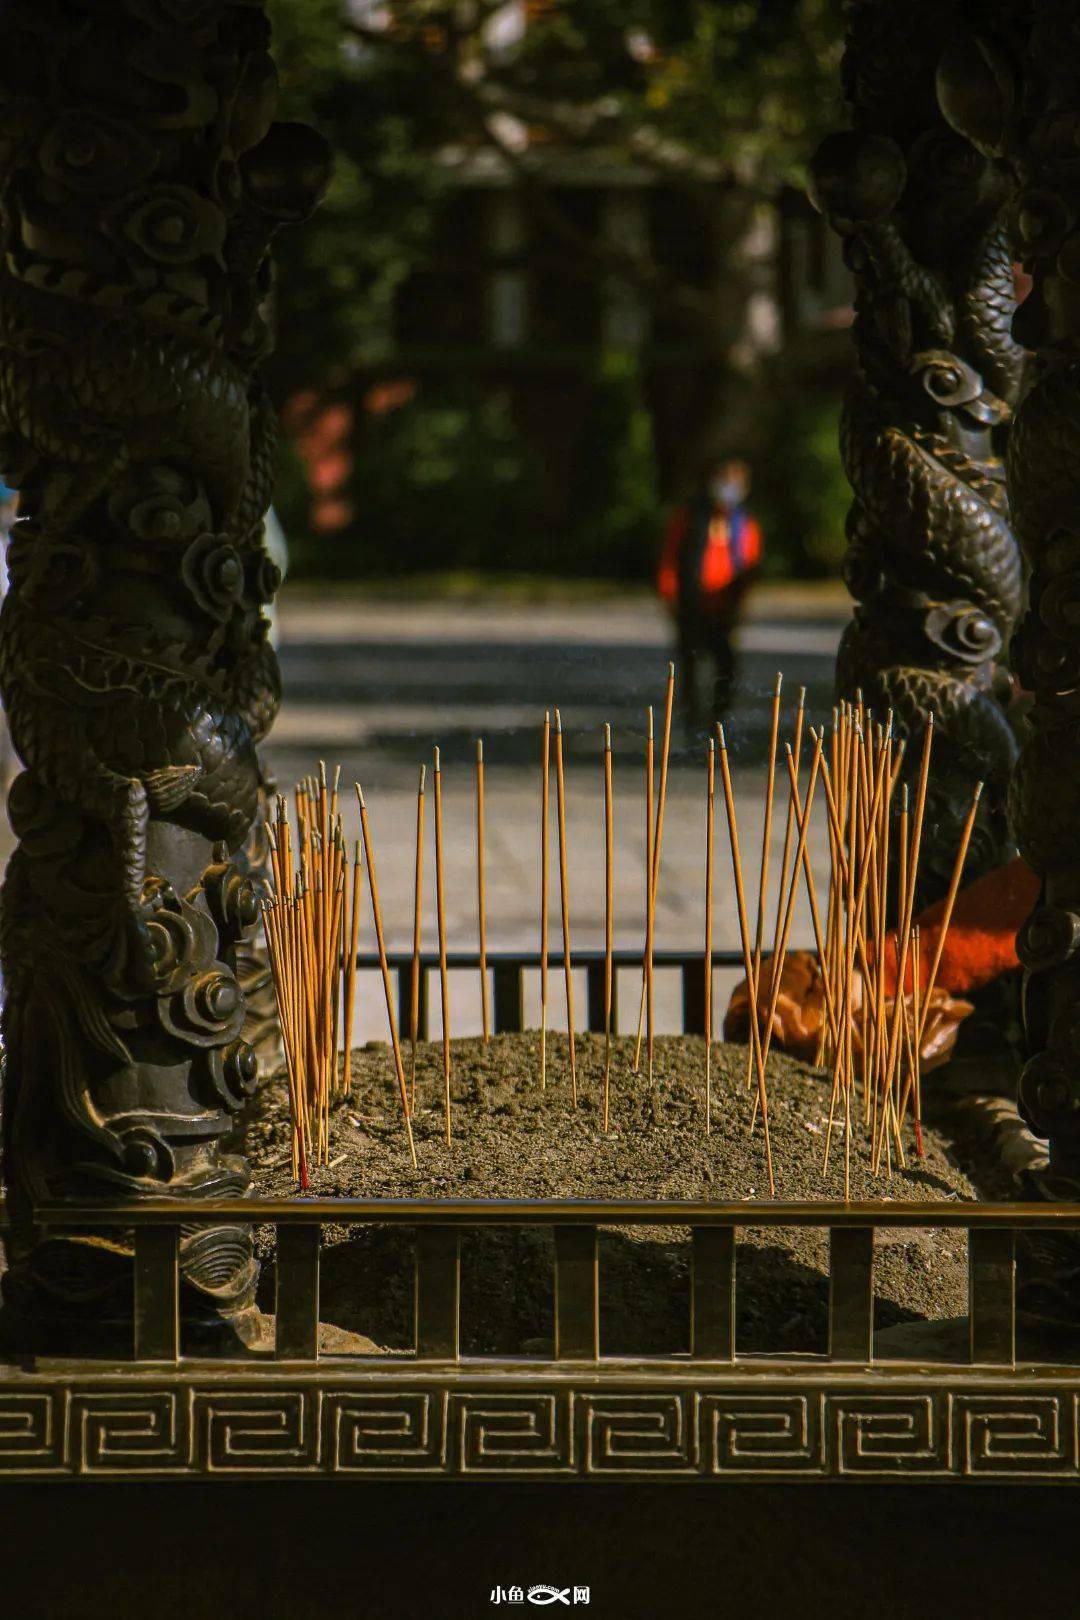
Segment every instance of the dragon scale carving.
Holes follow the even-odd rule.
[[[1023,749],[1010,788],[1010,814],[1021,853],[1042,880],[1040,902],[1017,939],[1024,970],[1024,1017],[1027,1060],[1020,1082],[1020,1103],[1033,1129],[1049,1141],[1050,1169],[1035,1179],[1035,1190],[1055,1199],[1080,1200],[1080,19],[1071,0],[1032,0],[1009,7],[996,29],[977,27],[950,52],[941,76],[942,104],[954,125],[1013,172],[1018,187],[1011,222],[1016,249],[1033,278],[1032,291],[1017,313],[1016,333],[1035,354],[1038,373],[1018,412],[1009,447],[1008,478],[1018,533],[1030,571],[1029,602],[1013,645],[1017,675],[1032,698]],[[1033,1237],[1021,1296],[1028,1310],[1074,1324],[1080,1311],[1080,1247],[1074,1239]]]
[[[837,695],[850,698],[859,688],[877,713],[892,709],[899,731],[910,739],[906,770],[917,769],[918,742],[932,711],[937,738],[919,898],[928,902],[944,890],[975,780],[986,780],[967,869],[972,877],[1002,862],[1010,849],[1003,805],[1016,747],[1006,710],[1012,686],[1003,661],[1022,597],[1021,560],[1010,527],[1002,454],[1021,380],[1024,351],[1010,336],[1014,275],[1003,222],[1011,187],[1001,168],[947,124],[935,101],[935,72],[961,8],[922,0],[902,7],[852,0],[843,80],[854,128],[826,138],[813,160],[811,195],[845,242],[845,256],[856,277],[857,372],[846,400],[842,429],[842,459],[855,496],[849,514],[845,577],[857,605],[837,656]]]
[[[103,1242],[70,1232],[44,1236],[33,1213],[40,1201],[232,1194],[247,1187],[247,1169],[222,1143],[258,1076],[238,973],[258,984],[245,933],[255,923],[261,777],[257,748],[276,714],[280,682],[263,612],[278,582],[261,540],[275,462],[275,419],[256,375],[270,340],[263,311],[270,286],[269,242],[278,225],[306,216],[329,175],[325,143],[306,127],[273,122],[277,83],[262,5],[239,0],[12,0],[0,12],[0,468],[21,493],[21,514],[9,551],[10,588],[0,615],[0,686],[23,771],[10,792],[10,817],[19,841],[4,884],[0,943],[5,979],[4,1169],[11,1222],[4,1289],[5,1317],[55,1337],[124,1319],[131,1283],[129,1246],[122,1231]],[[257,1276],[247,1234],[221,1228],[185,1233],[180,1250],[185,1307],[194,1321],[242,1320]]]

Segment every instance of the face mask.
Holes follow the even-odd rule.
[[[741,486],[737,481],[729,479],[716,479],[711,482],[710,489],[711,496],[716,504],[730,507],[739,504],[742,494]]]

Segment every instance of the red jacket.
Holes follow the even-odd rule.
[[[756,567],[761,557],[761,533],[757,521],[740,507],[730,518],[722,512],[714,513],[709,522],[707,540],[701,556],[698,585],[703,605],[721,598],[739,575]],[[662,600],[674,609],[679,601],[680,556],[691,527],[691,507],[685,505],[676,509],[669,522],[661,553],[657,577],[657,588]]]

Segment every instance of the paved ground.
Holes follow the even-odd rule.
[[[283,786],[323,759],[342,768],[350,836],[356,828],[352,781],[362,781],[374,829],[384,912],[391,943],[406,947],[411,939],[416,767],[441,745],[448,858],[447,894],[451,944],[475,943],[474,739],[484,738],[487,787],[489,947],[534,945],[539,935],[539,746],[544,708],[560,705],[565,735],[572,927],[575,947],[600,946],[603,926],[602,726],[610,721],[614,736],[617,944],[640,948],[644,902],[644,834],[642,776],[646,706],[653,703],[660,728],[670,634],[664,615],[648,597],[618,595],[568,603],[400,601],[294,590],[282,600],[280,648],[287,696],[269,748],[270,763]],[[802,684],[813,719],[828,718],[835,647],[848,609],[837,591],[789,591],[760,591],[740,636],[743,667],[729,730],[744,855],[759,850],[768,704],[776,671],[782,670],[789,717]],[[676,719],[657,921],[658,946],[700,942],[703,928],[704,744]],[[716,948],[738,947],[738,935],[722,817],[717,822]],[[470,974],[454,982],[452,1007],[456,1034],[479,1028],[479,991]],[[385,1029],[375,985],[360,988],[360,1036]],[[429,794],[425,946],[434,946],[433,836]],[[659,1027],[675,1028],[675,985],[657,986]],[[636,995],[629,980],[622,985],[622,1023],[636,1016]],[[558,895],[552,884],[551,939],[559,935]],[[809,918],[798,916],[794,943],[810,940]],[[783,815],[774,826],[774,872],[783,838]],[[815,865],[825,858],[821,824],[815,838]],[[538,989],[526,1000],[537,1017]]]
[[[611,722],[614,741],[616,944],[640,950],[644,915],[643,767],[646,707],[654,704],[659,734],[670,646],[668,621],[650,597],[625,593],[568,600],[386,600],[353,590],[291,588],[282,597],[280,624],[285,701],[266,755],[280,785],[289,787],[320,760],[342,767],[347,832],[357,834],[354,781],[361,781],[370,810],[389,945],[411,944],[416,777],[418,765],[442,747],[450,943],[466,949],[476,942],[475,740],[484,739],[487,791],[487,893],[490,948],[536,946],[539,933],[539,757],[543,711],[559,705],[564,725],[572,934],[577,949],[603,944],[602,727]],[[759,590],[740,635],[741,674],[728,729],[748,887],[760,847],[768,706],[776,671],[783,671],[787,721],[803,684],[811,717],[828,719],[836,643],[849,609],[839,590],[789,588]],[[703,736],[689,736],[676,712],[656,930],[657,946],[679,947],[702,940],[705,781]],[[739,943],[722,810],[718,799],[715,948],[737,948]],[[475,976],[464,974],[451,985],[454,1033],[478,1032],[481,1006]],[[361,979],[356,999],[359,1039],[386,1034],[378,984]],[[434,860],[429,769],[424,944],[435,947]],[[677,986],[660,978],[657,985],[657,1028],[678,1028]],[[621,979],[621,1024],[636,1021],[638,989],[630,974]],[[553,864],[550,942],[560,941],[557,877]],[[824,883],[824,817],[815,827],[815,864]],[[810,942],[810,923],[803,906],[796,920],[792,944]],[[773,831],[773,872],[777,869],[785,819],[778,813]],[[539,1022],[539,985],[526,990],[526,1016]],[[550,1015],[552,1028],[565,1027],[557,981]],[[6,859],[13,841],[5,818],[0,825],[0,860]],[[372,948],[372,929],[365,910],[360,948]],[[718,999],[736,976],[717,972]],[[584,1009],[584,980],[576,991],[578,1009]],[[440,1027],[434,996],[432,1033]],[[552,860],[555,854],[553,773]]]

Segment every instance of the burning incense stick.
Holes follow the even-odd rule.
[[[611,726],[605,723],[604,732],[604,817],[605,839],[605,963],[604,988],[605,1051],[603,1125],[605,1133],[609,1130],[609,1122],[613,987],[614,888],[613,794]]]
[[[372,905],[375,930],[394,1060],[409,1149],[413,1167],[418,1167],[404,1070],[394,1009],[393,996],[384,938],[373,848],[365,803],[360,785],[356,783],[356,787]]]
[[[564,971],[572,1095],[572,1107],[577,1108],[577,1086],[574,1009],[568,883],[568,872],[565,803],[565,785],[561,718],[560,711],[555,708],[555,746],[557,813]]]
[[[490,1018],[487,950],[485,880],[485,838],[484,815],[485,811],[483,741],[478,739],[476,746],[476,811],[478,924],[479,940],[479,967],[481,986],[482,1014],[482,1037],[485,1046],[490,1038]]]
[[[704,954],[703,962],[704,986],[706,1125],[706,1135],[711,1134],[711,1049],[713,1034],[712,980],[713,944],[713,863],[715,796],[715,740],[709,738],[707,754],[707,781]]]
[[[437,921],[441,996],[445,1137],[448,1146],[451,1141],[451,1070],[449,992],[447,962],[441,769],[440,751],[437,746],[434,751],[434,789]]]
[[[549,791],[550,769],[550,712],[545,712],[542,743],[541,836],[541,922],[540,926],[541,1006],[540,1081],[542,1091],[546,1086],[546,1042],[548,995],[548,931],[549,909]]]
[[[746,908],[736,814],[723,726],[718,723],[717,727],[722,777],[744,964],[748,987],[753,984],[753,959]],[[768,1175],[771,1196],[775,1196],[775,1178],[773,1169],[764,1065],[756,1016],[751,1016],[749,1023],[751,1054],[756,1067],[758,1082],[758,1098],[761,1114]]]
[[[422,902],[425,821],[424,813],[425,797],[426,765],[421,764],[419,770],[416,817],[412,970],[410,988],[410,1034],[411,1056],[410,1091],[410,1111],[415,1111],[415,1098],[421,974]]]

